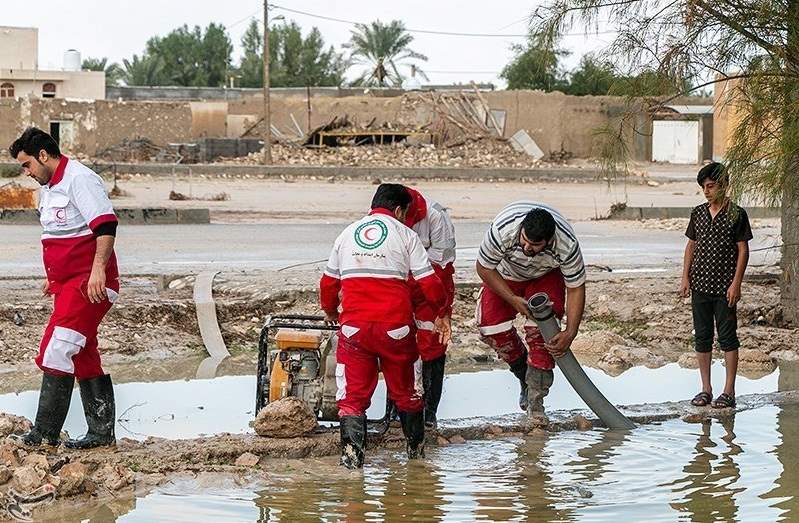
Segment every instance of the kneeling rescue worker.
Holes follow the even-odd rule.
[[[41,341],[36,363],[43,372],[37,415],[31,431],[15,438],[26,446],[59,445],[61,432],[70,404],[74,381],[78,379],[88,432],[83,438],[65,441],[66,448],[85,449],[114,444],[115,402],[111,377],[102,370],[96,335],[99,325],[117,297],[119,290],[119,276],[114,250],[117,219],[100,177],[84,165],[61,154],[59,146],[51,136],[38,128],[28,128],[10,147],[10,153],[22,166],[26,174],[41,184],[39,208],[42,233],[43,257],[47,279],[42,288],[43,294],[53,295],[54,309]]]
[[[403,224],[412,198],[404,186],[397,184],[381,184],[373,197],[370,214],[347,227],[336,240],[320,283],[320,302],[327,321],[340,323],[336,374],[342,450],[341,464],[351,469],[363,467],[366,432],[366,413],[378,381],[378,369],[382,370],[390,399],[396,404],[407,443],[408,459],[424,457],[424,422],[421,365],[417,348],[411,293],[410,277],[418,284],[428,303],[437,313],[434,323],[443,343],[449,342],[450,328],[442,317],[447,300],[442,284],[432,268],[418,235]]]

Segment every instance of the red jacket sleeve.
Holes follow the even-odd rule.
[[[453,304],[455,291],[454,276],[454,267],[452,263],[450,263],[443,267],[436,264],[431,264],[435,273],[439,278],[444,288],[446,300],[445,309],[449,312]]]
[[[416,281],[425,298],[432,309],[437,312],[437,317],[441,317],[442,315],[446,314],[447,298],[444,286],[435,272]]]
[[[339,303],[339,294],[341,287],[341,280],[330,276],[326,274],[323,274],[320,280],[320,290],[319,294],[320,298],[320,305],[323,311],[328,312],[333,312],[337,311]]]

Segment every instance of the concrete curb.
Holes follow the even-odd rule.
[[[599,168],[554,167],[550,168],[486,168],[432,167],[428,168],[388,167],[317,166],[297,165],[275,165],[271,166],[231,164],[174,164],[152,163],[96,163],[88,166],[105,176],[116,169],[117,174],[136,174],[156,176],[179,176],[198,175],[214,177],[239,176],[252,176],[268,178],[293,178],[354,180],[393,179],[443,180],[481,181],[514,181],[535,182],[558,181],[593,182],[607,180]],[[647,180],[636,177],[626,181],[639,181],[644,184]],[[19,167],[15,163],[0,163],[0,167],[5,165]]]
[[[615,220],[633,220],[656,219],[685,218],[689,218],[694,207],[625,207],[613,211],[608,217],[608,219]],[[746,207],[747,216],[751,219],[757,219],[780,218],[782,213],[781,208],[777,207]]]
[[[210,210],[206,208],[174,209],[162,208],[117,208],[115,211],[121,224],[126,225],[155,225],[178,224],[210,224]],[[0,209],[0,225],[26,225],[39,224],[39,218],[38,211],[34,209]]]

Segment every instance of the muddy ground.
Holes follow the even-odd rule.
[[[592,271],[588,286],[588,302],[585,319],[573,349],[581,361],[616,375],[635,365],[656,367],[673,362],[692,367],[693,361],[690,302],[677,296],[678,277],[669,275],[622,277]],[[100,328],[99,345],[106,363],[200,358],[206,355],[197,324],[192,295],[193,276],[123,279],[123,295]],[[267,315],[287,312],[318,314],[315,284],[319,275],[316,270],[281,272],[270,271],[222,274],[215,279],[214,294],[222,334],[231,353],[238,358],[256,354],[259,334]],[[774,278],[767,275],[745,283],[743,298],[739,306],[742,372],[755,375],[770,372],[778,360],[799,360],[799,338],[797,330],[784,322],[779,301],[779,287]],[[30,366],[51,309],[50,299],[41,297],[36,279],[0,280],[4,300],[0,305],[0,370],[20,370]],[[478,286],[467,274],[460,274],[453,318],[453,339],[447,356],[452,365],[494,366],[499,364],[492,352],[479,340],[474,315]]]

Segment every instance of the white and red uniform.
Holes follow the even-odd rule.
[[[414,189],[406,188],[413,198],[404,223],[418,234],[427,253],[432,267],[444,286],[446,293],[447,302],[443,310],[444,315],[451,316],[455,292],[454,277],[454,264],[456,252],[455,228],[444,207],[434,200],[425,197]],[[418,350],[423,361],[431,361],[444,356],[447,346],[439,341],[438,335],[434,330],[434,322],[439,313],[424,300],[424,294],[418,289],[414,290],[414,310],[415,322],[418,329],[417,336]]]
[[[477,260],[484,268],[497,270],[515,295],[528,299],[535,293],[544,292],[548,295],[558,318],[564,315],[566,288],[576,288],[584,285],[586,278],[585,267],[579,242],[571,225],[558,211],[541,203],[529,201],[518,201],[507,206],[497,215],[486,233],[479,250]],[[512,363],[524,355],[525,348],[513,324],[517,314],[515,309],[483,283],[478,301],[476,317],[482,340],[493,348],[504,361]],[[556,225],[555,233],[551,244],[542,252],[534,256],[526,255],[520,243],[520,233],[523,220],[530,211],[537,208],[544,209],[552,215]],[[528,345],[527,362],[529,366],[545,370],[552,369],[556,363],[545,347],[545,342],[539,329],[531,319],[525,323],[525,337]]]
[[[337,238],[320,283],[320,299],[322,310],[333,313],[341,306],[336,376],[339,416],[362,416],[369,406],[378,380],[378,363],[384,375],[389,396],[403,412],[418,412],[422,410],[421,362],[418,355],[409,278],[413,278],[430,304],[439,314],[446,303],[444,290],[429,261],[418,235],[394,218],[393,213],[385,209],[373,209],[369,215],[347,227]]]
[[[118,221],[99,175],[80,163],[63,155],[49,183],[41,188],[39,208],[42,231],[43,260],[50,291],[54,299],[54,309],[41,341],[36,363],[46,373],[58,375],[73,375],[79,379],[88,379],[103,375],[97,344],[97,332],[100,322],[118,296],[119,288],[119,277],[116,259],[113,253],[106,267],[106,291],[108,299],[98,303],[91,303],[87,297],[87,286],[96,250],[95,230],[103,224]]]

